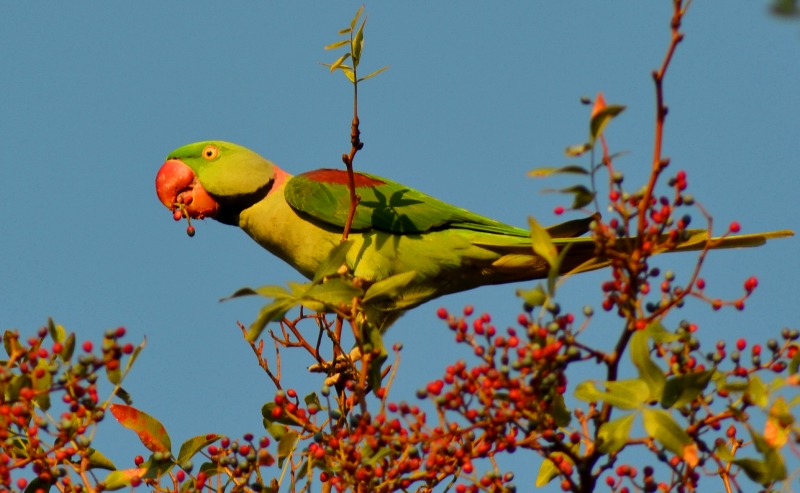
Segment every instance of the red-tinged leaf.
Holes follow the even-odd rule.
[[[764,435],[764,439],[770,447],[777,449],[783,446],[787,440],[791,425],[794,423],[794,419],[783,396],[779,396],[773,404],[770,410],[768,418],[765,424]]]
[[[663,411],[648,409],[642,409],[642,415],[645,429],[649,435],[660,443],[666,448],[686,461],[691,467],[695,467],[699,461],[699,454],[697,445],[680,425],[667,413]]]
[[[141,479],[147,471],[145,468],[136,468],[134,469],[118,470],[112,472],[106,476],[105,482],[105,490],[113,491],[114,490],[118,490],[131,485],[131,481],[135,478]]]
[[[595,100],[592,110],[590,118],[596,118],[594,117],[607,107],[603,93],[599,92]]]
[[[625,110],[625,106],[619,105],[611,105],[603,108],[596,114],[592,116],[590,126],[590,143],[593,144],[597,138],[599,138],[608,122]]]
[[[154,418],[145,413],[130,406],[117,404],[112,404],[109,409],[113,415],[123,426],[136,432],[145,447],[154,452],[171,452],[171,441],[163,425]]]

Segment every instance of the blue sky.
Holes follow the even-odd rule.
[[[300,276],[234,228],[206,220],[191,240],[154,196],[154,177],[168,152],[184,144],[207,139],[228,140],[250,147],[290,172],[341,166],[339,156],[349,149],[351,89],[341,74],[331,75],[316,63],[336,58],[324,50],[361,4],[352,2],[277,3],[241,2],[234,5],[213,2],[49,3],[20,2],[6,5],[0,40],[0,142],[3,148],[0,181],[0,328],[32,333],[51,316],[81,337],[98,339],[106,328],[125,325],[135,341],[147,337],[148,344],[126,386],[137,406],[162,420],[176,443],[200,433],[261,433],[260,407],[274,392],[237,330],[236,320],[249,323],[258,311],[258,300],[216,302],[239,287],[299,280]],[[644,181],[652,154],[654,101],[650,71],[660,63],[669,38],[670,2],[584,2],[450,3],[405,2],[368,4],[364,71],[390,65],[392,69],[362,86],[360,104],[364,149],[356,158],[356,168],[394,179],[451,203],[514,225],[524,225],[530,213],[546,224],[558,221],[551,211],[566,199],[538,193],[541,188],[571,184],[568,180],[532,181],[524,173],[534,167],[567,164],[563,148],[586,140],[588,111],[578,97],[603,91],[607,100],[629,106],[606,132],[612,149],[631,151],[617,162],[632,189]],[[737,219],[745,232],[797,228],[798,143],[800,139],[800,25],[770,18],[764,1],[694,2],[685,21],[686,40],[679,48],[665,84],[669,113],[664,150],[672,159],[670,171],[687,170],[691,192],[712,213],[719,228]],[[705,343],[745,336],[763,342],[785,326],[797,327],[798,239],[775,241],[760,249],[727,251],[711,254],[705,272],[710,292],[721,297],[738,297],[745,278],[757,274],[761,284],[744,312],[713,310],[695,301],[670,321],[688,318],[699,323]],[[403,317],[386,336],[386,343],[402,341],[406,347],[394,398],[413,399],[413,390],[440,375],[448,363],[469,355],[452,343],[451,334],[433,315],[440,304],[454,310],[468,303],[491,313],[501,326],[513,324],[520,306],[512,286],[499,286],[451,296],[419,308]],[[94,443],[121,467],[131,467],[133,455],[145,452],[134,435],[108,422]],[[573,311],[601,301],[599,286],[607,271],[569,280],[562,291],[561,305]],[[320,382],[303,371],[308,360],[286,356],[286,377],[298,390],[318,388]],[[614,317],[600,318],[588,329],[587,341],[605,347],[619,328]],[[657,263],[686,279],[693,264],[692,254],[662,257]],[[532,473],[521,471],[517,484],[530,484]],[[587,377],[595,368],[588,365],[573,378]]]

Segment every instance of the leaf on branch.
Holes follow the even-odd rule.
[[[350,32],[354,29],[356,24],[358,20],[362,14],[364,9],[364,5],[362,5],[358,10],[356,14],[350,23]]]
[[[414,270],[403,273],[394,275],[390,277],[377,282],[373,284],[369,287],[364,295],[363,302],[366,303],[374,299],[389,298],[394,298],[415,279],[417,274]]]
[[[577,386],[575,392],[575,396],[582,400],[590,402],[603,401],[615,407],[622,409],[634,409],[639,407],[642,403],[646,402],[649,396],[649,389],[644,381],[637,379],[626,380],[603,382],[608,390],[604,391],[598,390],[593,381],[584,381]]]
[[[782,447],[786,442],[792,425],[795,421],[783,396],[779,396],[773,404],[769,412],[764,431],[764,439],[770,447],[778,449]]]
[[[202,435],[196,436],[187,440],[181,445],[177,461],[178,465],[181,466],[193,457],[198,452],[207,446],[216,441],[221,437],[215,434],[210,435]]]
[[[357,80],[360,82],[368,79],[373,77],[390,68],[389,66],[386,66],[379,69]]]
[[[560,474],[560,470],[551,459],[547,458],[542,463],[540,467],[536,482],[536,487],[542,487],[546,485]],[[561,452],[552,452],[549,457],[553,457],[557,456],[561,457],[561,460],[566,462],[573,463],[569,456]]]
[[[324,278],[336,274],[340,267],[345,264],[347,254],[353,245],[353,240],[348,240],[341,243],[332,249],[325,260],[320,265],[314,275],[313,282],[316,283],[320,281]]]
[[[588,175],[589,171],[578,165],[568,165],[560,168],[554,167],[549,167],[539,168],[532,170],[527,173],[527,177],[538,178],[542,178],[557,174],[573,174]]]
[[[275,300],[273,303],[263,306],[256,320],[250,326],[247,333],[247,339],[250,343],[256,341],[268,323],[272,321],[279,321],[283,319],[287,311],[295,305],[295,302],[291,300]]]
[[[745,390],[745,395],[749,397],[750,401],[762,408],[766,407],[768,403],[768,396],[766,387],[758,376],[754,374],[749,376],[746,392]]]
[[[145,468],[133,468],[135,469],[116,470],[107,475],[104,481],[105,489],[110,491],[117,490],[130,486],[134,478],[138,478],[141,479],[147,471]]]
[[[673,453],[677,455],[692,467],[696,467],[699,461],[698,454],[698,446],[691,438],[682,427],[679,426],[667,412],[644,408],[642,413],[645,429],[649,436],[656,440]]]
[[[116,419],[125,427],[137,433],[144,446],[153,452],[171,452],[171,441],[164,427],[159,421],[147,414],[130,406],[117,404],[112,404],[109,409]]]
[[[598,440],[601,440],[597,449],[603,453],[611,453],[619,451],[627,444],[631,428],[635,418],[636,414],[630,414],[602,424],[598,432]]]
[[[645,382],[649,388],[650,394],[649,398],[656,401],[661,400],[666,380],[663,370],[651,359],[648,344],[648,334],[644,331],[636,331],[631,338],[630,351],[632,361],[637,368],[639,374],[639,378]]]
[[[323,48],[326,50],[330,50],[338,48],[345,45],[349,43],[349,39],[344,39],[328,45]],[[349,28],[346,33],[344,33],[340,31],[340,34],[346,34],[350,32]]]
[[[528,219],[532,244],[532,248],[534,253],[542,257],[552,269],[556,264],[558,254],[555,246],[548,232],[530,215]]]
[[[543,306],[547,299],[547,295],[541,283],[529,290],[516,289],[516,296],[521,297],[526,304],[532,307]]]
[[[112,471],[116,470],[116,466],[114,465],[112,461],[107,458],[101,453],[95,449],[89,447],[87,456],[89,463],[89,469],[103,469]]]
[[[573,203],[571,207],[573,209],[579,209],[591,203],[594,198],[595,194],[591,192],[588,188],[582,185],[577,185],[562,189],[545,189],[540,192],[543,193],[553,193],[570,194],[574,195]]]
[[[700,396],[711,381],[715,371],[714,369],[692,373],[669,378],[664,385],[661,401],[661,406],[665,409],[682,407],[690,403]]]
[[[615,104],[607,105],[601,92],[595,101],[591,120],[589,124],[589,141],[590,145],[594,145],[595,140],[602,135],[603,131],[610,121],[625,110],[625,106]]]
[[[54,342],[63,343],[66,337],[66,331],[63,326],[55,324],[51,316],[48,319],[48,330],[50,335]]]
[[[592,149],[592,144],[588,143],[581,144],[570,146],[565,149],[565,154],[570,157],[577,157]]]
[[[346,54],[342,56],[338,59],[332,64],[330,66],[330,70],[331,74],[333,72],[343,64],[347,59],[351,57],[351,53],[346,53]]]
[[[306,294],[305,298],[318,301],[335,308],[341,303],[350,304],[354,297],[362,296],[364,293],[362,289],[356,287],[348,280],[340,278],[330,278],[323,283],[313,285]]]
[[[292,453],[299,438],[299,434],[291,429],[278,441],[277,451],[278,463],[278,467],[282,467],[283,461]]]

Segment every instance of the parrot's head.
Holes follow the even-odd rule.
[[[237,213],[261,200],[270,191],[276,176],[276,166],[256,153],[242,146],[222,141],[206,141],[186,145],[171,152],[156,176],[156,192],[161,202],[174,213],[177,221],[181,216],[194,219],[213,218],[225,223],[232,223]]]

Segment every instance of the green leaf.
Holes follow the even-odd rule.
[[[63,326],[54,324],[52,317],[48,317],[48,331],[50,335],[54,342],[62,343],[66,336],[66,331]]]
[[[545,189],[540,192],[543,193],[553,193],[570,194],[574,195],[572,209],[579,209],[592,202],[594,195],[588,188],[582,185],[574,186],[562,189]]]
[[[392,449],[388,447],[383,447],[378,450],[367,457],[362,459],[362,464],[370,466],[374,466],[376,464],[382,459],[392,454]]]
[[[547,299],[547,295],[541,283],[529,290],[516,289],[516,295],[522,298],[527,305],[534,307],[539,306],[543,306]]]
[[[220,299],[221,302],[240,297],[255,295],[259,295],[268,298],[281,299],[291,297],[290,293],[283,287],[274,285],[266,285],[255,289],[247,287],[239,289],[230,296]]]
[[[277,448],[278,466],[282,467],[283,462],[293,451],[300,435],[297,432],[290,430],[283,436],[279,440]]]
[[[345,45],[349,43],[349,39],[344,39],[328,45],[323,48],[326,50],[330,50],[338,48]],[[350,33],[350,30],[348,29],[346,33]],[[340,34],[342,34],[341,31]]]
[[[548,414],[553,417],[555,422],[558,427],[567,427],[571,421],[571,414],[565,403],[563,395],[557,393],[547,413]]]
[[[354,29],[357,22],[359,18],[362,14],[364,9],[364,5],[362,5],[358,10],[356,14],[350,23],[350,32]]]
[[[661,410],[643,409],[642,414],[644,423],[644,427],[649,436],[656,440],[673,453],[680,457],[694,468],[698,463],[698,448],[691,438],[682,427],[678,425],[668,413]]]
[[[530,215],[528,219],[530,230],[533,252],[545,259],[551,267],[556,264],[557,256],[557,251],[548,232]]]
[[[672,342],[681,338],[678,335],[666,330],[661,323],[660,320],[656,320],[647,325],[643,332],[649,337],[654,339],[654,341],[661,343]]]
[[[53,482],[47,481],[48,482],[43,481],[37,476],[28,484],[23,493],[35,493],[39,490],[42,490],[46,493],[50,491]]]
[[[71,358],[74,352],[75,347],[76,343],[75,333],[70,333],[66,340],[63,344],[62,352],[58,355],[64,362],[68,362]]]
[[[352,83],[356,84],[355,75],[351,68],[346,68],[342,67],[342,70],[345,76],[349,79],[351,83]]]
[[[360,82],[366,80],[375,76],[390,68],[389,66],[386,66],[379,69],[357,80]],[[352,78],[351,81],[352,83]]]
[[[168,434],[163,426],[159,421],[145,413],[127,405],[112,404],[109,409],[114,416],[123,426],[136,432],[145,447],[154,452],[171,452],[171,442]]]
[[[353,60],[353,66],[357,67],[361,59],[361,55],[363,50],[364,41],[363,30],[367,21],[367,17],[365,17],[360,26],[353,39],[351,44],[351,48]]]
[[[363,296],[363,290],[354,286],[350,281],[340,278],[330,278],[322,284],[316,284],[306,293],[305,298],[319,301],[333,307],[337,307],[341,302],[348,306],[352,303],[353,297]]]
[[[556,282],[560,272],[560,268],[572,245],[570,244],[565,244],[561,249],[555,263],[551,265],[548,274],[548,291],[551,297],[555,297],[556,286]]]
[[[415,279],[417,272],[414,270],[395,275],[372,284],[367,290],[362,301],[366,303],[373,299],[388,298],[390,299],[395,297]]]
[[[373,355],[369,362],[367,378],[370,386],[374,389],[381,388],[381,370],[382,364],[386,361],[388,354],[384,346],[379,328],[370,323],[366,323],[361,326],[362,332],[362,344],[364,353],[372,353]]]
[[[748,396],[751,402],[762,408],[766,407],[768,403],[768,396],[766,387],[757,375],[751,374],[748,379],[747,389],[744,394]]]
[[[343,35],[348,34],[351,32],[352,32],[352,28],[346,28],[339,31],[338,32],[339,35]]]
[[[340,267],[345,264],[347,254],[354,243],[352,240],[347,240],[332,249],[325,260],[320,265],[314,275],[313,282],[316,283],[320,281],[324,278],[336,274]]]
[[[293,307],[295,303],[294,301],[281,300],[277,300],[272,303],[262,307],[256,320],[250,326],[247,333],[247,341],[254,342],[259,337],[268,323],[272,321],[279,321],[283,319],[287,311]]]
[[[619,105],[607,105],[591,118],[590,127],[590,143],[593,143],[602,133],[605,127],[610,120],[620,114],[625,108],[625,106]]]
[[[632,336],[630,345],[631,351],[631,358],[639,373],[639,378],[645,382],[649,388],[651,400],[660,400],[662,396],[666,379],[662,370],[651,358],[648,343],[648,334],[644,331],[636,331]]]
[[[330,72],[333,72],[342,65],[344,61],[351,57],[351,53],[346,53],[339,58],[332,64],[330,66]]]
[[[601,441],[597,449],[603,453],[611,453],[619,451],[627,444],[631,428],[635,418],[636,414],[630,414],[602,424],[598,431],[598,439]]]
[[[713,369],[674,377],[668,379],[665,384],[661,401],[661,406],[666,409],[674,407],[679,408],[690,403],[700,396],[710,382],[715,372]]]
[[[136,468],[132,469],[118,470],[112,472],[107,475],[104,482],[105,484],[105,490],[113,491],[114,490],[118,490],[131,485],[131,481],[135,478],[142,478],[147,471],[145,468]]]
[[[21,375],[14,375],[6,389],[6,396],[8,401],[15,401],[19,400],[19,394],[22,388],[31,388],[32,382],[28,375],[23,374]]]
[[[209,435],[202,435],[196,436],[187,440],[181,445],[179,454],[176,462],[181,465],[192,458],[195,454],[207,446],[221,438],[218,435],[214,434],[212,438],[208,438]]]
[[[35,402],[39,408],[45,411],[49,409],[51,405],[49,392],[52,384],[52,375],[49,370],[50,365],[47,359],[41,357],[37,362],[36,368],[42,370],[42,377],[36,378],[36,372],[33,373],[34,378],[32,386],[36,393]]]
[[[765,454],[765,462],[750,458],[737,459],[730,462],[741,468],[749,478],[755,482],[765,485],[782,480],[786,478],[786,471],[781,455],[774,450]]]
[[[124,374],[127,375],[139,355],[146,345],[146,336],[142,342],[136,347],[128,359],[124,370]]]
[[[649,389],[644,381],[639,379],[634,379],[611,382],[605,382],[608,391],[602,391],[596,388],[592,381],[584,381],[577,386],[575,392],[575,396],[580,399],[590,402],[600,401],[601,400],[615,407],[622,409],[634,409],[639,407],[642,403],[646,402],[649,396]]]
[[[95,449],[89,448],[87,457],[89,462],[89,469],[102,469],[114,471],[116,468],[112,461],[107,458],[101,453]]]
[[[305,396],[304,401],[307,407],[312,406],[316,406],[318,410],[322,410],[326,409],[321,403],[316,393],[312,392]]]
[[[588,143],[581,144],[570,146],[565,149],[565,155],[572,157],[577,157],[588,151],[592,149],[592,145]]]
[[[559,475],[559,470],[553,462],[548,458],[542,462],[540,467],[536,482],[536,487],[542,487],[548,484],[553,479]],[[550,454],[551,457],[558,456],[562,458],[562,460],[572,463],[572,460],[565,454],[561,452],[554,452]]]
[[[560,168],[554,167],[545,167],[532,170],[527,173],[527,177],[540,178],[547,177],[556,174],[573,174],[588,175],[589,171],[578,165],[568,165]]]

